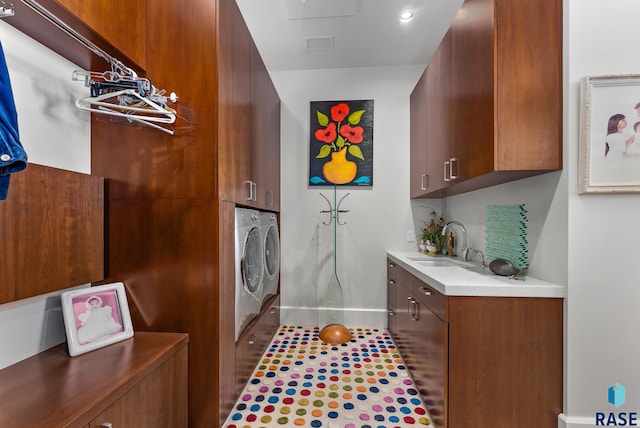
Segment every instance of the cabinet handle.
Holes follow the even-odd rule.
[[[254,345],[255,344],[257,340],[257,336],[255,335],[251,335],[248,340],[248,344],[250,345]]]
[[[408,312],[411,316],[412,320],[416,321],[419,320],[419,310],[420,309],[416,310],[417,306],[417,301],[412,297],[407,297],[408,303]]]
[[[459,178],[459,166],[457,169],[458,174],[453,175],[455,174],[453,172],[454,162],[457,163],[459,159],[455,158],[451,158],[450,161],[450,171],[449,175],[451,180],[453,180]]]
[[[388,309],[388,315],[390,316],[394,316],[395,314],[395,310],[391,309]]]
[[[277,307],[273,307],[271,308],[270,309],[270,314],[274,314],[277,313],[278,309]]]
[[[391,262],[387,265],[392,268],[395,267],[395,264]]]
[[[99,426],[102,428],[112,428],[112,423],[108,422],[104,422]]]
[[[248,197],[245,199],[248,201],[252,201],[254,197],[253,194],[254,187],[253,186],[253,182],[249,180],[248,181],[244,181],[243,184],[248,185]]]
[[[396,284],[395,280],[392,279],[388,281],[389,285],[394,285]]]
[[[447,173],[450,169],[449,164],[450,166],[450,161],[448,160],[444,162],[444,172],[443,170],[444,176],[444,181],[447,182],[451,181],[451,179],[447,177]]]
[[[266,192],[267,207],[268,206],[272,206],[273,204],[273,191],[270,190]]]
[[[426,287],[422,286],[418,288],[423,294],[427,296],[431,296],[433,292]]]
[[[257,201],[257,185],[255,182],[251,182],[252,189],[251,194],[252,199],[253,201]]]
[[[421,190],[426,191],[428,186],[428,178],[427,174],[422,174],[421,177]]]

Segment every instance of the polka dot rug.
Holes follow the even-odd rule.
[[[317,428],[403,428],[432,426],[431,418],[403,361],[387,331],[383,329],[365,328],[351,328],[352,341],[334,347],[320,340],[318,327],[281,326],[263,355],[223,427],[228,428],[308,427]]]

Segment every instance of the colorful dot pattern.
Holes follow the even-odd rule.
[[[334,347],[319,339],[319,327],[281,326],[258,364],[222,428],[317,427],[330,428],[403,428],[433,426],[431,418],[409,373],[392,339],[386,330],[369,328],[351,328],[352,341]]]

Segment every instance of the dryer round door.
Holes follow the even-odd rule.
[[[265,258],[265,270],[268,277],[272,279],[279,273],[280,257],[279,239],[277,227],[272,224],[269,227],[266,233],[264,254]]]
[[[241,271],[244,287],[252,294],[257,291],[261,284],[264,270],[262,248],[260,232],[259,227],[252,227],[246,236],[242,253],[241,264]]]

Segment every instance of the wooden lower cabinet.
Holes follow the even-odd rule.
[[[563,347],[563,300],[555,298],[460,296],[445,296],[388,259],[388,288],[394,308],[389,307],[389,326],[395,326],[390,332],[415,381],[436,426],[450,428],[466,428],[471,426],[501,428],[524,427],[557,428],[557,416],[562,411]]]
[[[188,426],[187,393],[188,335],[180,333],[159,333],[137,332],[132,338],[74,357],[69,357],[64,343],[6,368],[0,371],[0,400],[2,407],[0,414],[0,426],[19,428],[45,427],[84,428],[88,427],[137,428],[184,428]]]
[[[260,316],[250,323],[238,339],[235,349],[236,357],[236,395],[239,395],[250,378],[263,353],[270,343],[280,324],[280,296],[277,295],[265,303],[261,311]]]

